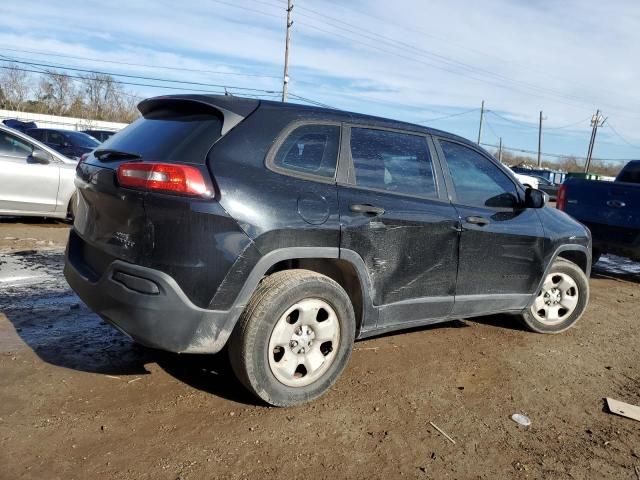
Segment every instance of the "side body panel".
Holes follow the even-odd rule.
[[[424,141],[433,165],[434,179],[437,186],[436,198],[395,193],[379,189],[364,188],[355,184],[354,167],[349,141],[352,128],[363,127],[373,131],[404,134],[408,132],[378,122],[354,124],[345,128],[343,146],[341,150],[339,188],[340,218],[342,231],[340,247],[356,253],[361,257],[369,275],[371,303],[379,311],[376,325],[366,324],[369,329],[421,320],[430,320],[446,318],[452,310],[455,291],[458,245],[458,219],[455,210],[448,201],[438,161],[429,138],[425,136]],[[382,209],[382,214],[373,214],[356,211],[359,205],[371,206]]]

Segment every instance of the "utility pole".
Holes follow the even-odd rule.
[[[601,117],[599,108],[591,120],[592,130],[588,151],[584,172],[587,173],[590,167],[598,128],[604,125],[606,118]]]
[[[539,127],[538,144],[537,165],[539,169],[541,166],[541,155],[542,135],[542,131],[543,113],[544,112],[540,111],[539,122]]]
[[[479,145],[481,141],[482,128],[483,124],[484,110],[484,100],[482,100],[481,108],[480,119],[479,127],[477,144]]]
[[[287,15],[286,37],[285,52],[284,72],[283,79],[282,102],[286,102],[288,93],[289,74],[288,73],[289,53],[291,37],[291,27],[293,23],[292,18],[291,20],[292,14],[293,4],[292,0],[288,0]]]
[[[503,149],[502,137],[499,137],[499,146],[498,159],[500,163],[502,163]]]

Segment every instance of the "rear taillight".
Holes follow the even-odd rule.
[[[566,206],[566,187],[563,183],[559,188],[558,190],[556,202],[556,208],[564,211]]]
[[[85,153],[81,155],[78,162],[76,166],[76,170],[78,170],[80,166],[86,159],[89,155],[89,153]]]
[[[201,172],[197,168],[187,165],[160,163],[132,162],[119,165],[117,172],[117,178],[120,185],[124,187],[192,196],[208,197],[212,195],[212,190],[205,180]]]

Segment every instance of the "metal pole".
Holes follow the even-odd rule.
[[[293,23],[291,18],[292,14],[293,4],[292,0],[288,0],[287,15],[286,37],[285,50],[284,72],[283,79],[282,102],[287,102],[288,89],[289,77],[288,71],[289,61],[289,53],[291,37],[291,27]]]
[[[539,127],[538,146],[537,165],[539,169],[541,166],[541,153],[542,133],[543,112],[541,111],[540,111],[539,122]]]
[[[595,140],[600,113],[598,109],[596,113],[592,120],[592,132],[589,145],[587,157],[585,164],[584,172],[587,173],[590,167],[592,156]]]
[[[480,120],[479,127],[477,144],[479,145],[481,141],[482,128],[483,124],[484,108],[484,100],[482,100],[481,109]]]
[[[502,162],[503,150],[502,137],[500,137],[499,140],[499,151],[498,156],[499,162],[503,163]]]

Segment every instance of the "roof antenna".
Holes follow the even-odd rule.
[[[225,86],[224,88],[224,95],[227,96],[232,96],[234,95],[230,92],[228,90]]]

